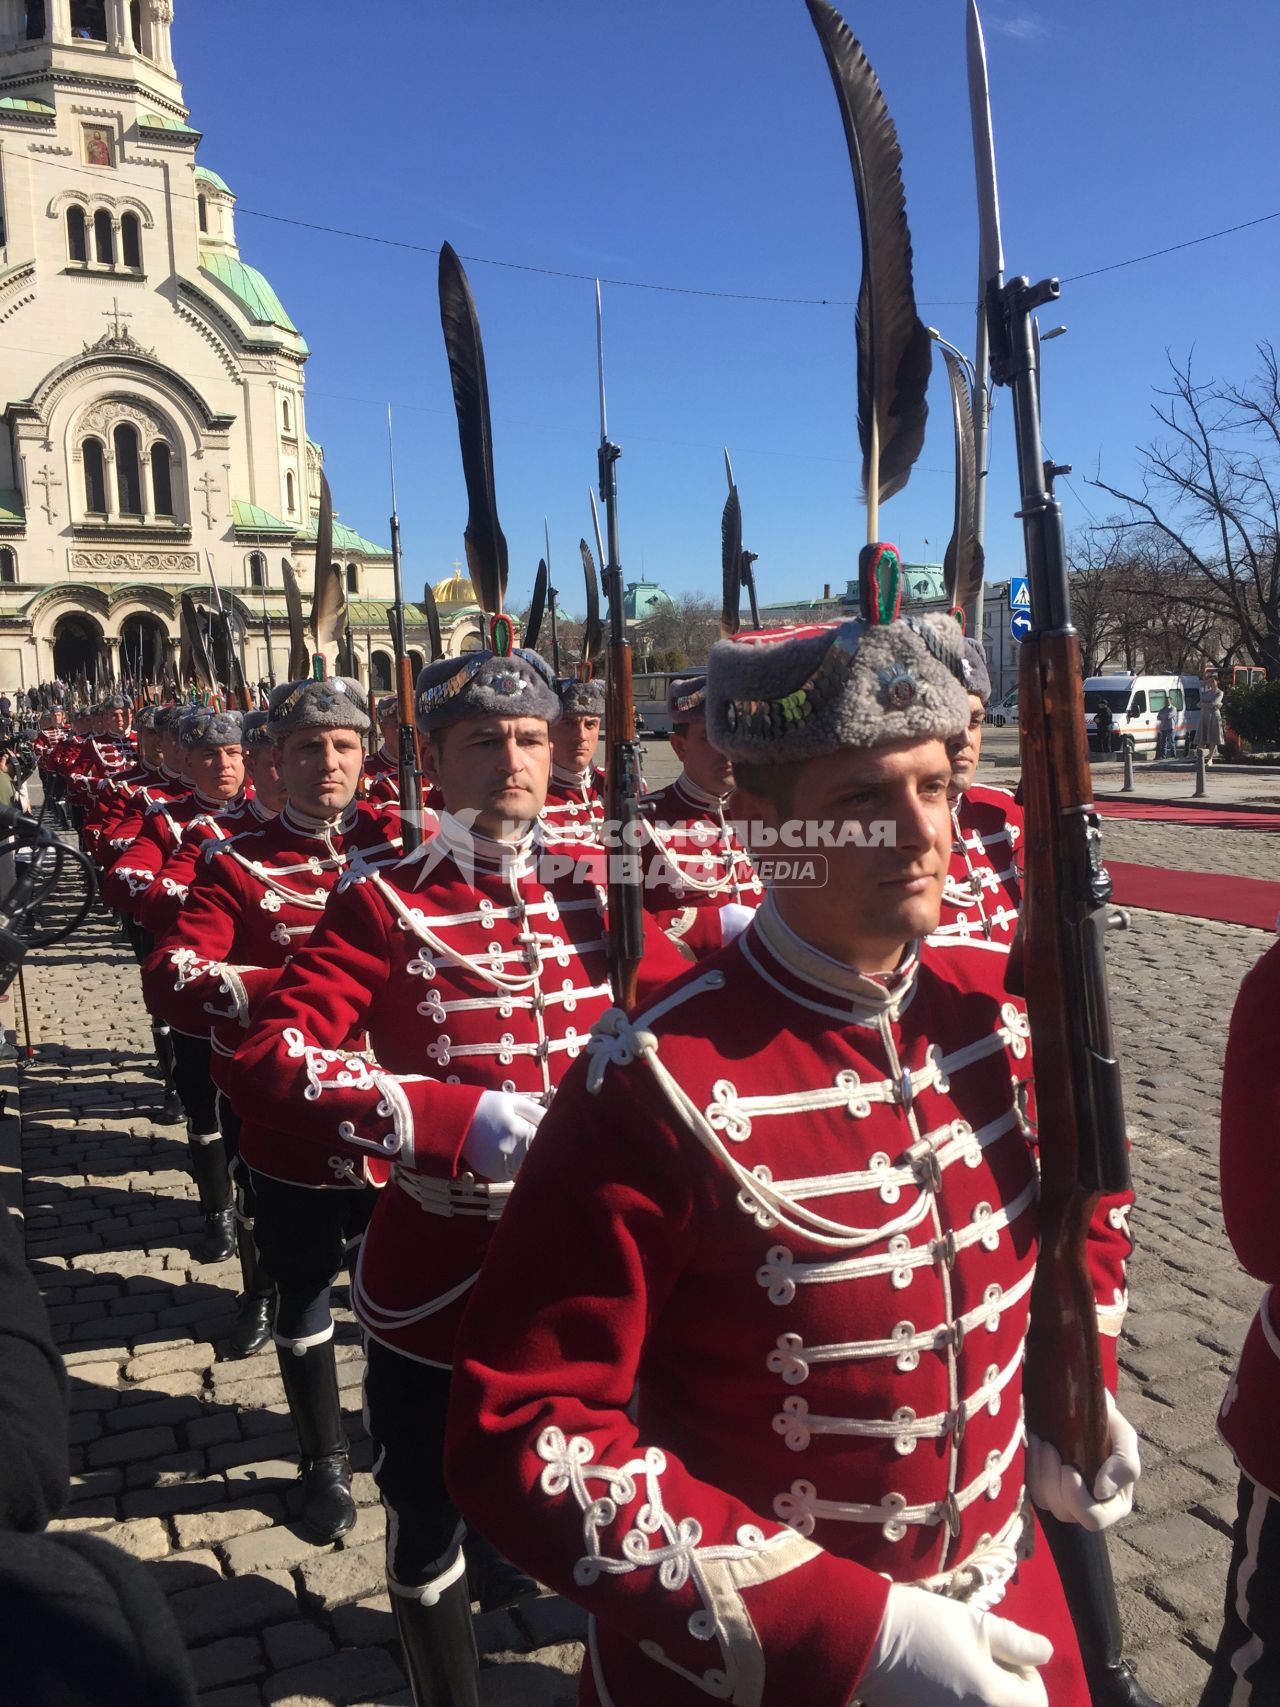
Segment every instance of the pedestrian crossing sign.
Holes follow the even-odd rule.
[[[1012,577],[1010,581],[1010,607],[1012,611],[1024,610],[1030,611],[1031,606],[1028,577]]]

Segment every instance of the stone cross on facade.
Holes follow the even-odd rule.
[[[62,482],[47,462],[33,479],[34,485],[43,487],[45,495],[42,507],[49,523],[54,520],[55,513],[51,499],[51,489],[60,486]]]
[[[204,493],[204,510],[205,518],[209,526],[213,527],[216,523],[216,518],[212,509],[212,496],[217,488],[216,480],[211,471],[206,470],[201,479],[194,484]]]
[[[116,343],[128,340],[132,336],[122,322],[134,316],[128,311],[123,312],[119,309],[118,297],[112,297],[112,311],[103,311],[102,317],[111,319],[111,337]]]

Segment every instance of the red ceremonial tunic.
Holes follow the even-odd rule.
[[[685,943],[699,959],[724,946],[720,908],[730,903],[756,908],[765,892],[750,858],[725,815],[726,800],[702,791],[682,772],[675,782],[645,797],[641,805],[649,841],[643,851],[646,909],[656,913],[670,936]]]
[[[132,769],[137,763],[136,747],[130,737],[91,736],[86,738],[69,765],[69,791],[72,799],[88,808],[97,796],[101,785]]]
[[[113,863],[101,882],[103,898],[114,910],[134,915],[141,923],[141,912],[144,900],[163,868],[180,846],[187,828],[196,818],[215,813],[228,803],[207,798],[189,788],[181,797],[152,804],[147,807],[141,831]]]
[[[161,768],[154,780],[136,791],[124,804],[119,816],[111,823],[103,840],[103,853],[108,863],[131,845],[141,832],[148,809],[153,805],[176,802],[187,798],[191,792],[191,785],[180,776]]]
[[[954,838],[949,870],[944,887],[940,925],[932,935],[935,941],[949,938],[993,942],[1007,946],[1013,942],[1021,901],[1021,885],[1017,862],[1018,845],[1023,833],[1023,812],[1008,791],[975,784],[962,794],[952,810]]]
[[[369,861],[398,859],[401,846],[389,840],[385,822],[368,807],[352,802],[334,825],[305,819],[290,805],[259,830],[225,841],[209,842],[172,928],[142,966],[143,991],[149,1010],[181,1032],[211,1040],[213,1081],[228,1093],[227,1069],[257,1006],[318,923],[330,893],[354,853]],[[362,1180],[338,1180],[315,1158],[305,1154],[300,1172],[288,1171],[288,1142],[264,1126],[257,1109],[231,1096],[241,1120],[240,1152],[250,1166],[291,1183],[306,1185],[363,1184]]]
[[[1056,1642],[1045,1676],[1053,1707],[1088,1707],[1070,1626],[1046,1546],[1017,1568],[1027,1523],[1020,1367],[1036,1247],[1037,1171],[1014,1096],[1031,1069],[1025,1011],[1001,989],[1002,962],[963,946],[928,947],[887,988],[807,948],[767,903],[741,937],[628,1024],[609,1015],[570,1076],[531,1153],[463,1321],[455,1369],[446,1470],[464,1514],[509,1557],[594,1614],[585,1701],[689,1707],[707,1697],[790,1707],[848,1707],[883,1616],[886,1581],[945,1581]],[[1095,1225],[1094,1281],[1106,1293],[1120,1271],[1128,1242],[1102,1214]]]
[[[253,794],[244,794],[217,812],[202,811],[184,826],[181,843],[165,862],[155,880],[140,898],[136,910],[139,922],[158,940],[171,928],[186,900],[205,845],[211,841],[222,841],[260,829],[275,817],[275,813],[264,810]]]
[[[104,785],[86,817],[85,836],[89,852],[95,860],[108,865],[121,849],[115,846],[121,824],[135,812],[135,803],[139,811],[145,810],[146,800],[157,798],[153,790],[159,790],[162,798],[168,798],[167,785],[171,779],[163,769],[139,763]],[[142,828],[140,815],[134,834]],[[186,785],[175,779],[179,788],[185,791]]]
[[[1276,1023],[1280,1008],[1280,946],[1270,948],[1242,981],[1229,1028],[1222,1093],[1220,1166],[1222,1206],[1227,1232],[1240,1263],[1266,1286],[1219,1413],[1218,1429],[1243,1472],[1274,1498],[1280,1499],[1280,1303],[1275,1289],[1280,1281],[1280,1165],[1280,1067],[1277,1063]]]
[[[600,832],[605,820],[604,794],[605,780],[603,771],[593,765],[581,774],[566,771],[553,764],[541,820],[543,840],[550,846],[565,842],[581,845],[600,846]]]
[[[461,1310],[511,1186],[478,1178],[461,1155],[483,1089],[506,1090],[547,1103],[567,1068],[583,1052],[593,1024],[610,1006],[603,889],[578,867],[567,873],[560,857],[542,867],[540,838],[509,847],[473,837],[446,812],[436,838],[400,863],[375,873],[355,868],[341,883],[318,929],[258,1012],[233,1068],[232,1099],[289,1135],[296,1164],[328,1180],[373,1158],[394,1158],[391,1187],[380,1199],[364,1241],[353,1289],[353,1306],[364,1328],[393,1351],[447,1367]],[[641,973],[650,991],[684,971],[688,964],[653,926]],[[341,1053],[367,1031],[371,1055],[367,1061]],[[580,858],[596,866],[602,856],[584,848]]]

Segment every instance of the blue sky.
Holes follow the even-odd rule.
[[[435,257],[307,231],[250,215],[252,209],[538,268],[765,297],[852,299],[860,267],[853,188],[829,75],[801,0],[490,0],[484,7],[447,0],[180,0],[174,47],[206,163],[239,194],[242,255],[266,272],[310,342],[307,404],[343,519],[386,540],[385,400],[394,402],[406,563],[411,591],[461,557],[466,506],[436,304]],[[1280,8],[1253,0],[986,0],[986,19],[1007,268],[1072,276],[1280,209],[1273,69],[1280,54]],[[676,590],[718,591],[723,445],[731,448],[763,601],[810,595],[851,575],[861,540],[851,309],[604,287],[611,434],[622,444],[620,518],[623,570]],[[1193,349],[1200,374],[1246,379],[1258,340],[1275,333],[1280,220],[1173,255],[1064,286],[1060,315],[1070,334],[1045,347],[1044,410],[1047,448],[1076,469],[1062,495],[1069,530],[1115,507],[1084,482],[1099,468],[1118,485],[1133,481],[1166,357]],[[573,609],[598,435],[591,282],[469,261],[491,380],[499,509],[511,552],[510,605],[526,602],[548,516],[558,585]],[[851,0],[845,13],[875,64],[901,136],[921,317],[971,349],[976,246],[961,0]],[[885,509],[881,531],[910,558],[938,559],[950,529],[952,451],[944,396],[935,386],[929,436],[909,487]],[[1022,569],[1009,402],[1002,398],[996,420],[987,550],[993,580]]]

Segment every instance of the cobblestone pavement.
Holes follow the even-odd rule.
[[[218,1361],[237,1283],[234,1265],[194,1267],[185,1247],[198,1222],[178,1129],[152,1126],[157,1084],[147,1073],[150,1040],[132,959],[99,913],[74,942],[34,956],[26,977],[38,1054],[21,1090],[28,1251],[71,1371],[74,1487],[63,1524],[100,1531],[146,1562],[165,1588],[189,1644],[204,1707],[407,1702],[383,1587],[382,1532],[359,1415],[360,1349],[349,1311],[340,1311],[339,1351],[361,1510],[356,1530],[338,1547],[316,1547],[290,1522],[293,1441],[271,1350],[243,1363]],[[1111,1542],[1129,1643],[1150,1689],[1169,1707],[1192,1707],[1218,1626],[1235,1476],[1229,1456],[1215,1438],[1214,1415],[1259,1290],[1237,1267],[1223,1236],[1216,1186],[1217,1095],[1225,1025],[1239,979],[1271,940],[1264,932],[1135,912],[1131,931],[1109,938],[1139,1200],[1130,1325],[1122,1346],[1122,1406],[1143,1434],[1145,1467],[1136,1513]],[[549,1596],[518,1611],[479,1620],[487,1706],[553,1707],[573,1701],[583,1625],[576,1610]],[[1159,826],[1130,826],[1157,847]]]
[[[1268,879],[1280,883],[1280,836],[1274,830],[1226,829],[1180,823],[1161,825],[1123,819],[1103,818],[1103,846],[1106,857],[1180,870]]]

